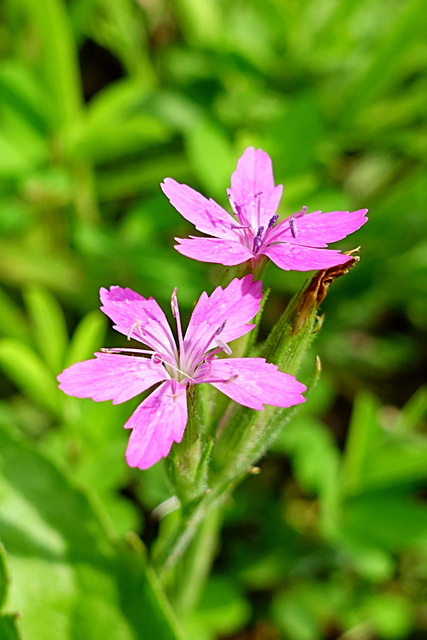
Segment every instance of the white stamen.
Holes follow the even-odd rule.
[[[215,341],[218,346],[228,355],[231,355],[232,353],[231,347],[219,339],[215,337]]]
[[[150,350],[141,349],[135,348],[103,348],[103,347],[99,350],[103,353],[113,354],[130,353],[130,354],[134,353],[139,354],[139,353],[146,354],[152,354],[154,353]]]
[[[139,336],[143,339],[142,330],[139,319],[138,321],[137,319],[131,326],[128,332],[127,336],[127,340],[129,340],[131,339],[131,335],[134,329],[137,328]]]

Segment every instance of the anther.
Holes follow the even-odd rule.
[[[216,338],[215,341],[217,344],[227,355],[231,355],[232,353],[232,352],[231,348],[227,344],[220,340],[221,339]]]
[[[134,329],[137,328],[138,332],[140,337],[143,338],[142,333],[141,325],[139,320],[136,320],[131,326],[128,332],[127,336],[127,340],[129,340],[131,339],[131,335]]]
[[[166,396],[172,398],[174,402],[175,402],[177,398],[185,392],[185,389],[175,393],[177,392],[170,394],[166,394]]]
[[[220,334],[224,329],[226,325],[227,321],[227,319],[226,318],[220,326],[219,326],[214,335],[216,336]]]
[[[299,218],[305,215],[307,211],[307,207],[303,206],[301,211],[300,211],[292,216],[289,220],[289,225],[291,232],[293,238],[296,239],[298,234],[297,231],[296,222],[295,224],[295,219]]]
[[[257,236],[253,239],[253,245],[252,250],[255,255],[259,250],[262,244],[262,240]]]
[[[264,227],[260,226],[258,229],[257,233],[253,240],[253,245],[252,249],[254,254],[256,254],[261,246],[262,242],[262,235],[264,231]]]
[[[228,196],[231,207],[234,214],[239,220],[240,222],[241,214],[241,206],[237,204],[236,203],[232,198],[231,195],[231,189],[227,189],[227,196]]]
[[[171,308],[173,317],[175,318],[179,315],[179,311],[177,299],[177,290],[176,286],[173,290],[171,297]]]
[[[266,228],[270,229],[273,228],[276,224],[279,218],[279,216],[280,215],[276,214],[272,216],[268,224],[268,227]]]

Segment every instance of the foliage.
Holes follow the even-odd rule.
[[[210,540],[219,557],[214,572],[194,610],[180,613],[185,638],[204,640],[236,636],[314,640],[333,637],[405,639],[426,629],[423,593],[427,569],[427,514],[423,490],[427,476],[426,409],[425,372],[427,315],[425,100],[427,47],[424,36],[427,18],[422,0],[352,2],[257,0],[164,0],[154,3],[130,0],[5,0],[1,7],[0,124],[0,366],[3,373],[0,412],[0,535],[7,550],[0,563],[0,638],[65,637],[142,638],[152,620],[154,637],[175,638],[180,634],[144,560],[136,532],[149,547],[159,527],[149,513],[170,495],[162,463],[141,474],[127,468],[123,460],[126,437],[121,428],[132,407],[67,398],[56,389],[56,376],[63,367],[87,357],[106,342],[106,324],[97,309],[99,286],[127,285],[165,304],[175,285],[185,314],[203,289],[213,290],[221,270],[183,258],[171,249],[174,235],[185,237],[190,229],[162,195],[158,185],[167,175],[191,185],[225,205],[229,176],[242,150],[249,144],[266,149],[273,159],[276,182],[285,184],[281,215],[302,209],[370,209],[370,222],[357,233],[361,263],[335,284],[322,306],[326,319],[302,371],[305,383],[311,379],[315,353],[320,355],[324,371],[307,404],[282,431],[258,476],[247,477],[228,506],[221,541]],[[304,278],[270,267],[265,278],[274,288],[265,308],[262,335],[269,330]],[[350,240],[339,248],[353,249]]]

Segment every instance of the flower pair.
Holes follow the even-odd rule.
[[[209,383],[233,400],[249,408],[262,410],[264,404],[287,407],[303,402],[304,385],[261,358],[230,358],[231,350],[228,343],[248,333],[255,325],[248,323],[259,311],[262,295],[262,284],[250,275],[235,279],[224,289],[218,286],[210,296],[203,292],[191,316],[187,331],[183,333],[175,290],[170,304],[176,325],[176,339],[163,312],[153,298],[146,299],[132,290],[115,286],[100,291],[102,311],[111,318],[117,331],[149,348],[120,348],[102,349],[93,359],[74,364],[59,375],[60,388],[69,395],[121,403],[157,385],[153,392],[142,401],[124,426],[132,429],[126,454],[128,465],[146,469],[170,452],[173,442],[181,442],[187,422],[187,387],[202,383]],[[179,212],[200,230],[214,237],[179,239],[178,251],[194,259],[234,266],[251,259],[253,269],[264,254],[283,269],[307,270],[328,268],[346,262],[349,257],[324,248],[328,243],[342,238],[364,224],[366,211],[305,214],[305,209],[279,223],[276,213],[283,187],[274,185],[271,160],[265,152],[250,147],[243,154],[232,177],[229,195],[233,216],[186,185],[182,185],[169,178],[165,179],[162,189]]]

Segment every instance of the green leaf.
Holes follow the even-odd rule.
[[[64,316],[60,306],[54,297],[50,294],[48,290],[38,286],[32,286],[26,292],[25,297],[33,325],[35,338],[40,352],[53,374],[58,374],[61,370],[68,337]]]
[[[248,619],[250,614],[250,608],[237,586],[228,578],[224,576],[215,576],[208,581],[196,611],[187,617],[186,624],[186,635],[189,640],[198,640],[199,637],[214,638],[217,634],[228,635],[241,629]],[[198,631],[194,635],[194,628]]]
[[[411,433],[416,423],[420,423],[426,408],[425,390],[421,389],[408,403],[387,430],[380,425],[380,416],[379,405],[373,397],[365,393],[360,394],[356,399],[349,432],[342,471],[343,487],[347,493],[352,494],[367,490],[384,488],[426,478],[427,460],[427,441],[421,434]]]
[[[322,123],[318,106],[311,93],[294,99],[278,120],[272,124],[266,135],[274,158],[274,171],[276,176],[298,176],[309,170],[315,163],[319,141],[322,134]],[[283,145],[286,149],[286,153],[283,153]],[[305,144],[300,144],[303,139]]]
[[[118,199],[141,193],[148,187],[154,187],[158,188],[159,183],[167,176],[173,174],[175,179],[184,181],[188,179],[189,171],[188,161],[181,155],[163,155],[152,159],[134,162],[125,164],[120,172],[115,168],[97,171],[97,186],[100,199],[105,201]]]
[[[361,392],[356,398],[347,438],[347,442],[343,460],[342,479],[343,489],[347,494],[357,493],[358,489],[363,485],[364,473],[364,468],[372,446],[375,440],[378,436],[378,425],[376,416],[379,405],[375,398],[366,392]]]
[[[21,636],[18,630],[17,625],[17,616],[13,614],[8,614],[4,615],[0,615],[0,636],[1,640],[21,640]]]
[[[147,111],[144,107],[146,91],[142,90],[140,80],[126,78],[111,85],[95,96],[89,105],[85,116],[78,121],[75,126],[67,130],[65,141],[68,158],[88,158],[96,162],[105,163],[129,154],[136,154],[157,142],[165,142],[170,136],[169,127],[164,123],[164,119]],[[110,126],[114,121],[114,127]]]
[[[386,640],[403,640],[410,636],[413,623],[413,613],[410,600],[406,600],[402,595],[391,593],[379,593],[377,594],[372,594],[367,598],[363,613],[371,622],[380,637]]]
[[[395,430],[400,433],[410,433],[419,426],[422,420],[427,414],[427,387],[421,387],[409,400],[402,409],[398,418],[397,422],[394,426]]]
[[[34,27],[41,51],[41,65],[50,96],[53,98],[54,116],[54,127],[62,126],[70,123],[75,117],[81,107],[81,92],[78,67],[77,53],[64,0],[39,0],[35,3],[31,0],[22,0]]]
[[[22,149],[16,141],[11,131],[5,131],[0,134],[0,176],[9,178],[10,177],[20,176],[33,169],[33,159],[29,157]]]
[[[367,65],[361,65],[362,73],[351,85],[343,105],[345,109],[345,118],[348,122],[367,105],[376,98],[378,94],[395,81],[397,76],[401,73],[401,66],[396,62],[402,60],[402,54],[412,43],[416,43],[419,37],[425,30],[427,18],[423,0],[412,0],[400,5],[398,9],[390,18],[390,22],[387,29],[383,32],[376,50],[369,56]]]
[[[0,288],[0,332],[7,336],[27,341],[29,337],[29,332],[24,315],[18,307],[6,293]]]
[[[180,26],[187,39],[192,43],[204,46],[209,45],[215,45],[220,37],[222,32],[222,17],[219,4],[210,0],[173,0],[174,8],[177,14]]]
[[[11,576],[11,587],[7,602],[8,607],[22,612],[21,624],[25,640],[81,640],[140,640],[141,636],[166,640],[177,640],[181,637],[163,596],[147,567],[137,539],[130,538],[127,545],[113,539],[105,526],[102,514],[96,510],[87,495],[76,487],[47,459],[13,436],[5,428],[0,428],[0,449],[1,475],[0,516],[5,546],[8,552]]]
[[[60,394],[54,377],[43,362],[34,352],[30,347],[16,340],[5,338],[0,341],[0,367],[11,379],[21,391],[39,405],[51,412],[57,413],[60,405]]]
[[[106,318],[97,310],[90,312],[81,320],[74,333],[70,342],[64,365],[66,367],[72,364],[92,357],[94,352],[98,350],[101,346],[106,332]]]
[[[340,492],[339,474],[340,468],[339,452],[330,434],[321,423],[311,416],[297,415],[282,431],[273,449],[277,450],[281,449],[291,454],[295,476],[302,488],[319,496],[321,511],[321,522],[324,531],[333,531],[338,523],[338,508]]]
[[[0,68],[0,95],[3,102],[9,105],[24,119],[35,129],[41,132],[46,132],[46,116],[49,112],[49,102],[47,98],[41,82],[31,68],[16,59],[4,60]]]
[[[6,598],[8,586],[9,578],[7,570],[6,559],[6,553],[2,544],[0,542],[0,610],[3,606]]]
[[[291,640],[320,640],[321,637],[319,629],[314,616],[304,599],[298,592],[290,592],[277,597],[273,605],[273,616],[283,633]]]
[[[234,152],[223,130],[213,123],[202,119],[186,131],[186,139],[189,157],[195,173],[207,191],[206,196],[224,198],[226,188],[229,184],[231,172],[235,169]]]
[[[410,496],[406,487],[399,489],[394,488],[367,492],[348,500],[343,509],[341,534],[349,540],[354,541],[362,545],[376,546],[386,550],[397,551],[424,542],[427,529],[427,508],[414,497]]]
[[[20,635],[17,628],[16,621],[17,616],[14,614],[6,614],[0,611],[0,640],[20,640]],[[3,609],[8,590],[9,582],[9,576],[6,561],[6,553],[2,544],[0,542],[0,609]]]

